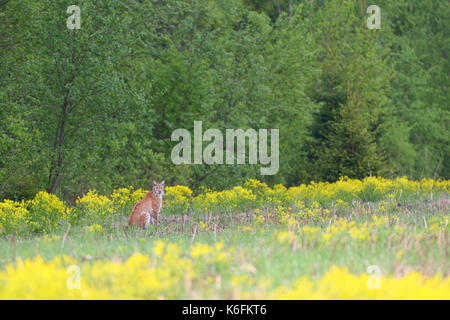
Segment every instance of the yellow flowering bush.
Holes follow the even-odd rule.
[[[214,191],[199,195],[193,199],[193,205],[194,209],[198,212],[203,212],[207,210],[215,212],[221,212],[234,211],[237,209],[241,210],[245,210],[254,207],[256,202],[256,196],[249,190],[240,186],[237,186],[230,190],[219,191],[221,192]]]
[[[368,177],[361,180],[344,177],[334,183],[318,182],[287,188],[281,185],[276,185],[272,188],[265,183],[254,179],[247,180],[243,186],[237,186],[229,190],[215,191],[204,189],[198,196],[193,196],[192,190],[185,186],[166,187],[162,214],[177,215],[192,212],[199,214],[209,213],[222,214],[241,212],[260,208],[271,211],[264,217],[258,217],[261,227],[267,219],[275,218],[282,223],[290,226],[302,222],[319,222],[326,223],[332,215],[331,210],[324,207],[333,207],[333,215],[342,216],[353,208],[360,207],[362,202],[378,202],[378,211],[387,214],[394,211],[399,201],[414,199],[420,196],[431,198],[442,193],[449,193],[450,180],[441,180],[423,179],[419,181],[412,181],[404,177],[391,180],[379,177]],[[57,196],[43,191],[38,193],[33,200],[19,204],[8,200],[1,202],[0,213],[0,233],[7,234],[12,233],[15,227],[17,233],[29,230],[36,232],[53,232],[60,222],[66,220],[74,225],[81,224],[87,226],[98,224],[105,228],[122,216],[128,216],[135,204],[146,196],[147,190],[128,188],[115,189],[109,197],[99,195],[94,189],[77,199],[74,208],[67,208]],[[361,215],[366,215],[369,211],[362,207]],[[435,229],[435,224],[429,224]]]
[[[15,232],[18,234],[24,234],[29,231],[31,225],[32,226],[29,215],[29,211],[25,207],[23,203],[19,203],[11,200],[5,200],[4,202],[0,202],[0,235],[4,235],[11,234]]]
[[[229,209],[233,208],[233,206],[238,208],[242,210],[245,210],[253,207],[256,197],[251,190],[246,189],[240,186],[236,186],[231,190],[226,190],[218,193],[218,201],[220,204],[221,208],[225,209]]]
[[[287,193],[287,188],[280,184],[275,185],[274,188],[267,187],[267,184],[254,179],[248,179],[244,184],[246,189],[251,190],[254,195],[256,199],[255,204],[257,206],[276,206],[287,203],[289,199]]]
[[[56,195],[41,191],[36,195],[34,199],[28,202],[29,211],[30,219],[33,223],[32,224],[32,228],[37,232],[45,232],[49,233],[52,232],[58,228],[58,223],[65,218],[66,208],[64,204]]]
[[[382,276],[378,279],[379,283],[379,288],[370,285],[370,275],[366,274],[354,275],[350,273],[344,268],[335,267],[331,268],[324,276],[317,281],[312,281],[308,277],[303,277],[297,280],[294,286],[290,288],[282,286],[269,293],[265,298],[274,299],[341,299],[368,299],[372,300],[377,299],[450,299],[450,278],[444,278],[439,274],[431,278],[427,278],[418,272],[410,272],[406,276],[401,278]]]
[[[210,211],[214,211],[218,209],[219,207],[218,198],[217,196],[218,192],[212,191],[208,192],[206,192],[199,195],[193,198],[192,203],[193,208],[195,212],[199,212],[204,213],[209,210]]]
[[[90,225],[97,224],[103,226],[108,223],[112,222],[112,217],[114,212],[114,208],[113,201],[107,197],[96,194],[98,193],[94,190],[90,190],[87,194],[80,198],[76,199],[76,206],[71,218],[71,222],[76,224],[81,222],[86,225]]]
[[[449,180],[440,180],[424,179],[420,181],[412,181],[404,177],[392,180],[379,177],[368,177],[362,180],[356,179],[351,179],[344,177],[333,183],[327,182],[312,182],[308,185],[303,184],[297,187],[292,187],[287,190],[287,199],[291,201],[298,200],[302,200],[306,202],[316,201],[323,205],[328,204],[339,199],[350,204],[355,198],[364,201],[379,201],[390,195],[392,199],[401,199],[408,198],[419,195],[426,196],[433,192],[448,192],[450,185]]]
[[[249,264],[243,266],[243,270],[229,269],[231,274],[225,274],[221,267],[230,266],[226,255],[214,252],[222,250],[220,244],[213,247],[203,244],[193,245],[185,255],[180,246],[175,243],[166,243],[160,240],[155,246],[152,256],[136,253],[124,261],[106,261],[100,260],[93,263],[84,263],[77,265],[72,258],[65,256],[57,257],[47,262],[40,257],[18,261],[16,265],[10,264],[0,271],[0,299],[187,299],[208,299],[221,297],[237,299],[441,299],[450,300],[450,278],[438,274],[432,277],[427,277],[418,272],[410,272],[401,278],[382,275],[376,280],[379,285],[373,286],[372,274],[362,273],[356,276],[345,269],[333,265],[322,277],[314,280],[307,276],[300,277],[290,285],[280,285],[272,288],[273,279],[261,276],[251,277],[248,272],[254,272],[254,267]]]
[[[272,188],[268,187],[266,183],[258,181],[259,180],[253,179],[249,179],[245,182],[244,187],[252,192],[255,196],[255,202],[257,202],[257,206],[262,206],[267,201],[271,194]]]
[[[171,214],[178,215],[187,213],[190,208],[192,200],[192,190],[185,186],[176,185],[178,186],[166,187],[165,189],[165,193],[163,201],[164,205],[164,209]]]
[[[131,211],[136,203],[144,198],[148,191],[142,189],[138,189],[133,191],[133,187],[131,186],[127,188],[123,188],[115,189],[111,195],[111,198],[113,206],[113,210],[115,214],[124,215],[129,215]]]

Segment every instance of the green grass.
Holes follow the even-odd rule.
[[[378,265],[384,274],[400,276],[409,271],[415,270],[429,276],[441,273],[448,277],[448,230],[448,207],[437,207],[429,200],[411,201],[406,206],[386,205],[383,212],[380,208],[381,203],[364,203],[351,206],[345,209],[330,207],[331,218],[313,221],[298,219],[300,229],[293,231],[295,240],[288,243],[281,243],[278,238],[278,233],[288,231],[289,227],[283,224],[277,219],[264,218],[264,223],[258,224],[252,211],[238,219],[239,214],[197,217],[185,223],[183,229],[180,222],[166,223],[162,221],[157,234],[152,226],[148,231],[125,228],[126,216],[108,233],[90,235],[83,227],[74,227],[68,231],[60,231],[49,236],[17,237],[10,236],[0,239],[0,270],[8,264],[22,259],[40,256],[46,261],[63,254],[73,257],[79,262],[102,260],[125,260],[136,252],[151,254],[156,241],[160,239],[171,242],[176,242],[187,251],[189,247],[197,242],[211,244],[222,242],[226,250],[233,250],[232,256],[233,264],[237,270],[253,273],[258,273],[258,277],[265,277],[273,279],[273,285],[287,285],[301,276],[307,275],[313,278],[320,277],[333,265],[345,267],[354,274],[364,273],[370,265]],[[329,228],[336,225],[335,219],[342,218],[349,222],[359,224],[372,221],[372,215],[388,216],[388,225],[381,225],[373,230],[376,234],[376,239],[353,239],[349,237],[333,237],[328,244],[319,240]],[[302,233],[301,228],[307,225],[321,228],[313,237],[308,237]],[[403,226],[403,231],[393,232],[394,225]],[[249,226],[251,231],[242,231],[236,227]],[[200,221],[208,228],[202,229]],[[271,208],[266,208],[265,212],[272,212]],[[229,270],[224,270],[225,277]],[[437,223],[438,227],[430,227]]]

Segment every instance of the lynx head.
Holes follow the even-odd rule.
[[[155,182],[157,181],[153,181],[153,185],[152,190],[153,194],[155,194],[157,196],[162,198],[162,197],[164,193],[164,187],[165,181],[163,181],[160,183]]]

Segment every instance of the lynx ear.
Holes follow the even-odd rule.
[[[163,186],[165,183],[164,179],[161,183]]]
[[[153,185],[156,185],[157,184],[156,181],[153,181]]]

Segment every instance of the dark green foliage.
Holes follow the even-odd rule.
[[[331,0],[317,15],[316,25],[320,27],[316,32],[320,45],[320,61],[317,67],[322,69],[322,73],[318,78],[312,90],[313,99],[321,104],[321,108],[316,114],[311,130],[313,141],[311,145],[311,159],[314,164],[314,180],[323,180],[334,181],[343,176],[354,178],[362,178],[370,174],[379,175],[387,172],[379,140],[381,134],[379,130],[383,122],[382,116],[385,110],[387,100],[386,93],[389,81],[389,70],[383,61],[384,53],[377,41],[376,31],[367,29],[361,15],[355,12],[351,1],[343,1],[339,3]]]
[[[219,190],[240,184],[251,177],[273,184],[295,185],[312,180],[335,180],[344,175],[359,178],[370,175],[446,178],[450,177],[448,88],[449,84],[449,28],[450,4],[446,1],[378,1],[382,11],[382,30],[367,30],[366,25],[367,0],[272,0],[225,0],[101,1],[80,3],[82,24],[81,30],[68,30],[66,26],[68,2],[60,0],[30,1],[0,0],[0,198],[29,199],[37,190],[46,189],[70,201],[93,188],[105,194],[113,188],[131,185],[148,188],[153,180],[166,180],[167,185],[184,184],[194,189],[202,186]],[[195,120],[203,122],[203,131],[209,128],[280,129],[280,170],[275,176],[260,176],[259,165],[174,165],[171,160],[171,133],[178,128],[192,129]]]

